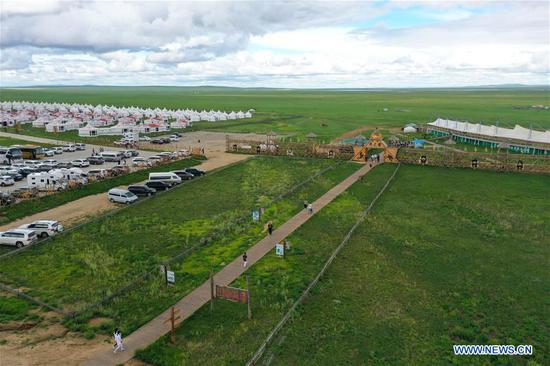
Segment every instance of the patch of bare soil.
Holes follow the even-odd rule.
[[[343,140],[348,138],[352,138],[358,135],[364,133],[362,132],[373,130],[373,126],[365,126],[361,127],[345,133],[331,141],[331,143],[337,143]]]
[[[87,340],[74,333],[68,333],[66,329],[58,323],[36,331],[34,335],[27,332],[24,334],[17,334],[13,333],[6,337],[0,338],[0,340],[5,339],[7,343],[0,345],[0,366],[57,366],[61,365],[65,366],[75,366],[80,364],[87,359],[93,354],[111,346],[111,340],[106,336],[98,336],[91,340]]]

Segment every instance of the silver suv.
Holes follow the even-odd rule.
[[[32,230],[37,236],[41,238],[45,238],[56,235],[64,230],[64,227],[58,221],[48,220],[40,220],[32,222],[31,224],[26,224],[19,227],[18,229]]]
[[[7,245],[13,245],[19,248],[34,243],[37,239],[37,235],[33,230],[17,229],[13,229],[5,232],[0,232],[0,244]]]

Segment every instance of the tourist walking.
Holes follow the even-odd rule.
[[[117,328],[116,328],[114,333],[114,337],[115,343],[113,353],[116,353],[118,350],[123,351],[125,350],[122,342],[122,338],[120,330]]]
[[[243,261],[243,267],[247,267],[247,254],[245,251],[242,257]]]
[[[308,201],[306,200],[305,199],[303,203],[304,209],[305,210],[307,210],[308,206]]]
[[[270,220],[267,225],[269,235],[272,235],[273,229],[273,224],[271,220]]]
[[[309,203],[307,207],[307,210],[310,215],[313,214],[313,207],[311,203]]]

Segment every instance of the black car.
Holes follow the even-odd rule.
[[[32,167],[23,167],[18,169],[19,174],[20,174],[24,177],[32,173],[34,173],[38,171],[36,168]]]
[[[163,138],[160,140],[162,140],[164,144],[168,144],[172,142],[170,139],[171,138]]]
[[[162,191],[166,190],[170,188],[170,185],[160,181],[147,181],[145,184],[147,187],[155,189],[157,191]]]
[[[85,159],[92,165],[100,165],[104,163],[105,162],[104,158],[100,156],[94,156],[96,155],[92,156]]]
[[[38,166],[38,171],[43,172],[47,172],[58,167],[58,164],[43,163]]]
[[[155,194],[156,193],[156,189],[150,187],[145,185],[130,185],[127,190],[138,196],[150,196]]]
[[[162,144],[164,143],[162,139],[154,139],[149,142],[152,144]]]
[[[187,173],[189,173],[196,177],[199,176],[205,175],[206,173],[207,172],[194,168],[186,168],[184,171]]]
[[[24,176],[22,174],[13,172],[6,172],[1,174],[9,176],[15,181],[19,181],[23,180]]]
[[[131,154],[132,157],[136,157],[139,156],[139,152],[136,150],[128,150]]]
[[[183,180],[190,180],[194,178],[195,176],[192,174],[183,170],[177,170],[171,172],[177,175]]]
[[[181,138],[182,136],[182,134],[178,132],[176,132],[174,133],[172,134]]]

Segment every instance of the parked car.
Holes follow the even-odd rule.
[[[22,163],[28,166],[32,166],[37,167],[41,164],[41,162],[37,160],[26,160]]]
[[[162,191],[166,190],[170,188],[170,185],[167,184],[161,181],[147,181],[145,184],[147,187],[155,189],[157,191]]]
[[[107,170],[103,169],[92,169],[87,172],[88,178],[91,178],[95,180],[100,180],[106,178],[108,175]]]
[[[4,232],[0,232],[0,244],[7,245],[13,245],[19,248],[34,243],[37,239],[36,233],[32,230],[22,229],[12,229]]]
[[[19,229],[25,229],[34,231],[37,236],[41,238],[45,238],[56,235],[64,230],[64,227],[58,221],[48,220],[39,220],[31,223],[20,226]]]
[[[161,181],[171,186],[174,186],[181,183],[183,181],[182,180],[178,175],[171,172],[157,172],[153,173],[149,173],[149,181]]]
[[[86,149],[86,144],[82,143],[78,143],[74,144],[74,145],[76,149],[76,150],[83,151]]]
[[[169,138],[171,142],[176,142],[180,140],[181,139],[177,136],[173,135],[172,134]]]
[[[151,156],[147,159],[154,164],[160,163],[163,159],[163,158],[157,155],[153,155],[155,156]]]
[[[185,149],[184,150],[180,150],[176,152],[177,155],[181,157],[189,157],[191,155],[189,151],[190,150]]]
[[[129,204],[134,202],[138,200],[138,197],[133,193],[127,190],[115,188],[110,190],[109,190],[107,195],[109,200],[112,202],[118,203]]]
[[[192,180],[194,177],[194,175],[183,170],[177,170],[171,172],[177,175],[182,179],[180,180]]]
[[[158,154],[157,155],[166,160],[169,160],[174,159],[178,156],[175,153],[171,152],[162,152]]]
[[[195,176],[195,177],[204,175],[207,173],[204,171],[199,169],[193,168],[185,168],[184,171],[191,174]]]
[[[149,142],[152,144],[163,144],[165,143],[163,139],[154,139]]]
[[[129,173],[130,169],[128,166],[124,165],[117,165],[111,168],[112,172],[113,170],[114,175],[120,175]]]
[[[136,150],[127,150],[130,152],[131,156],[131,157],[135,157],[139,156],[139,152]]]
[[[10,176],[8,175],[3,175],[1,176],[0,177],[0,186],[11,186],[15,184],[15,183],[14,179]]]
[[[73,144],[66,144],[62,146],[63,153],[64,152],[72,152],[76,151],[76,146]]]
[[[128,185],[128,190],[138,196],[150,196],[155,194],[156,193],[156,189],[149,187],[145,185],[130,185],[129,187]]]
[[[137,157],[132,160],[132,166],[139,167],[148,167],[152,165],[152,162],[145,158],[141,157]]]
[[[100,155],[106,162],[120,162],[123,158],[124,160],[124,155],[119,151],[104,151],[106,152],[101,152]]]
[[[55,154],[54,150],[46,148],[44,148],[43,151],[45,155],[45,156],[50,157],[54,156]]]
[[[92,156],[91,156],[86,159],[91,165],[100,165],[104,164],[105,161],[103,157],[96,155]]]
[[[177,132],[174,132],[172,136],[180,137],[180,139],[183,135],[181,133]]]
[[[61,147],[53,147],[52,149],[56,155],[59,155],[63,153],[63,148]]]
[[[72,161],[71,160],[71,164],[75,167],[79,167],[81,168],[85,167],[89,167],[90,165],[90,163],[85,159],[76,159]]]
[[[73,166],[71,162],[61,162],[59,163],[58,164],[58,168],[61,169],[65,168],[66,169],[72,168]]]
[[[12,171],[1,173],[5,176],[9,176],[16,182],[20,181],[24,179],[24,176],[17,171],[16,170],[12,170]]]
[[[151,138],[147,136],[140,136],[139,139],[139,141],[151,141]]]
[[[51,164],[58,164],[58,161],[54,159],[45,159],[47,160],[43,160],[42,163]]]
[[[164,138],[162,138],[160,139],[164,142],[163,143],[167,144],[173,142],[169,139],[171,138],[166,137]]]
[[[54,164],[45,162],[37,166],[37,171],[42,172],[47,172],[58,167],[58,164],[56,163]]]

